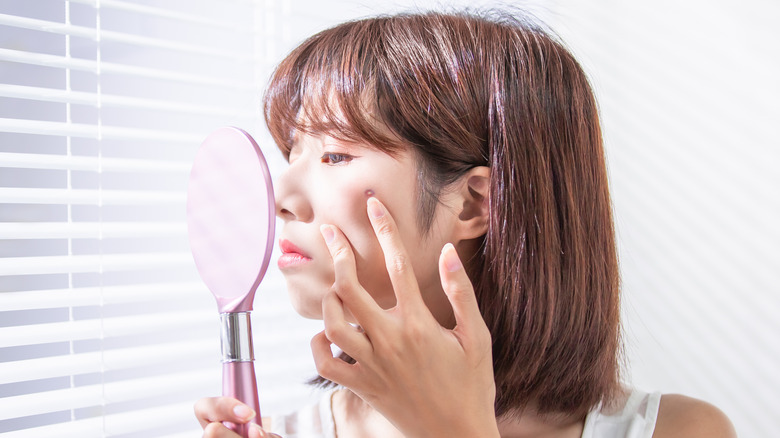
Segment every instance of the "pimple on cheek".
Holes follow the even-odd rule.
[[[335,190],[331,190],[321,195],[319,209],[321,213],[319,221],[323,223],[329,223],[338,226],[350,239],[355,232],[361,232],[367,227],[371,228],[369,222],[366,212],[366,200],[374,195],[374,189],[359,186],[355,187],[339,187]]]

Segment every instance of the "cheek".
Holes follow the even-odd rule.
[[[367,215],[366,202],[368,198],[366,194],[367,188],[354,183],[338,185],[334,184],[320,191],[318,201],[320,213],[316,216],[318,224],[331,224],[339,228],[349,241],[354,250],[359,270],[365,268],[364,263],[372,261],[377,250],[381,251]]]
[[[317,202],[320,211],[317,220],[318,223],[329,223],[338,227],[343,231],[370,226],[366,212],[366,202],[368,198],[365,193],[365,188],[356,187],[354,188],[342,186],[338,187],[326,187],[317,194]]]
[[[323,206],[326,210],[318,220],[319,223],[327,223],[337,226],[344,234],[351,244],[355,256],[357,276],[360,283],[377,301],[383,307],[391,307],[395,302],[394,293],[385,266],[383,253],[367,215],[366,201],[369,197],[374,195],[374,191],[365,187],[357,186],[344,189],[337,195],[332,195],[328,202],[323,202]]]

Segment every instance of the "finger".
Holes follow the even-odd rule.
[[[258,425],[253,423],[251,427],[249,428],[248,433],[248,437],[246,438],[267,438],[268,434]]]
[[[232,431],[225,426],[221,423],[217,422],[213,422],[206,425],[204,428],[203,438],[242,438],[238,434]]]
[[[335,279],[334,288],[344,304],[360,325],[367,329],[375,322],[379,320],[382,309],[370,295],[360,284],[357,277],[355,257],[349,242],[340,230],[332,225],[325,224],[319,227],[333,260]]]
[[[194,412],[197,419],[201,427],[204,428],[212,421],[208,419],[212,416],[208,413],[212,410],[212,405],[216,403],[216,398],[210,398],[202,398],[197,401],[194,406]]]
[[[454,247],[451,243],[447,243],[442,250],[439,261],[439,271],[443,288],[453,309],[456,322],[456,327],[460,330],[475,334],[478,329],[481,334],[486,327],[480,312],[472,284]]]
[[[422,299],[409,257],[398,232],[397,225],[383,204],[374,197],[370,197],[367,202],[368,215],[385,257],[385,262],[399,307],[408,304],[422,304]]]
[[[356,380],[354,377],[355,365],[347,363],[339,358],[333,356],[331,349],[331,342],[328,340],[324,330],[313,337],[311,343],[312,353],[317,371],[319,375],[338,384],[349,388],[355,390],[354,384]]]
[[[237,400],[229,397],[213,397],[211,398],[205,398],[198,400],[194,406],[195,414],[202,428],[205,428],[209,423],[228,421],[239,424],[245,423],[257,414],[251,408]]]
[[[345,317],[344,306],[338,295],[333,291],[326,294],[322,302],[323,316],[323,320],[325,327],[325,333],[328,340],[339,347],[343,351],[357,360],[364,358],[366,354],[372,350],[372,346],[366,334],[347,322]]]
[[[281,438],[279,435],[265,431],[262,427],[257,424],[253,423],[249,429],[248,438]]]

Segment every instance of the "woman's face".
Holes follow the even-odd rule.
[[[322,318],[321,300],[334,282],[334,271],[331,257],[319,230],[321,224],[330,224],[339,228],[350,242],[355,256],[358,280],[383,308],[395,306],[395,296],[390,282],[381,248],[367,216],[366,203],[369,196],[374,196],[384,204],[396,222],[427,305],[438,320],[449,319],[451,311],[440,286],[437,261],[442,247],[451,236],[456,215],[452,209],[437,207],[432,229],[426,235],[417,227],[417,167],[411,152],[405,151],[394,157],[365,145],[340,141],[328,136],[299,135],[290,152],[289,166],[275,182],[276,214],[283,222],[279,243],[283,253],[277,262],[286,279],[291,300],[297,312],[308,318]]]

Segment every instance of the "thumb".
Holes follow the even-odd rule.
[[[473,286],[454,247],[451,243],[446,243],[442,250],[439,261],[439,269],[442,286],[453,309],[457,327],[468,332],[476,326],[484,324],[476,299]]]

